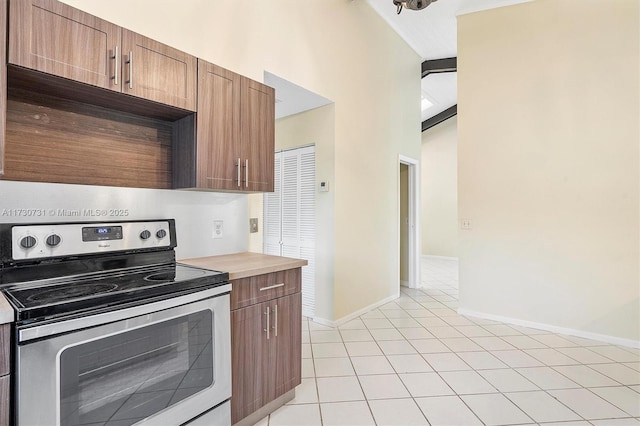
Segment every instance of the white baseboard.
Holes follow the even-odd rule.
[[[450,260],[456,260],[456,261],[460,258],[456,257],[443,256],[431,255],[421,255],[421,258],[426,259],[431,258],[435,259]]]
[[[407,281],[401,280],[400,282],[400,286],[409,288],[410,286],[409,281]]]
[[[322,318],[317,317],[311,318],[314,322],[331,327],[337,327],[350,321],[366,313],[371,310],[388,303],[394,300],[399,298],[400,294],[396,292],[396,294],[375,303],[346,316],[334,321],[329,320]]]
[[[313,322],[330,327],[336,327],[335,322],[331,320],[329,320],[315,316],[309,319],[313,321]]]
[[[548,331],[555,333],[574,336],[604,342],[616,345],[640,349],[640,341],[633,340],[579,330],[546,324],[496,315],[479,312],[462,308],[460,308],[456,311],[461,315],[491,320],[520,326]]]

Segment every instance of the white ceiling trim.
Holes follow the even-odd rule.
[[[264,71],[264,83],[274,88],[276,100],[275,109],[275,117],[278,119],[313,109],[332,103],[333,101],[323,97],[291,82],[267,71]]]
[[[531,2],[535,0],[504,0],[498,5],[489,6],[479,3],[475,3],[458,11],[455,16],[459,16],[482,11],[492,9],[524,3]]]

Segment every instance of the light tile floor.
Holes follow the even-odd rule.
[[[259,422],[259,426],[302,425],[527,425],[536,424],[573,426],[584,425],[607,426],[640,425],[640,350],[474,318],[456,314],[458,293],[457,261],[425,258],[422,262],[422,289],[402,289],[400,298],[337,328],[330,328],[305,319],[303,323],[303,378],[294,400]]]

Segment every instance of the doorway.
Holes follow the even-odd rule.
[[[418,161],[409,157],[399,156],[399,210],[398,214],[399,220],[399,281],[401,285],[410,288],[416,288],[420,287],[420,257],[418,211],[419,202],[418,197],[419,180],[418,167]]]

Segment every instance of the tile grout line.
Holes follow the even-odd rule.
[[[350,355],[349,354],[345,344],[345,350],[346,348],[348,358],[355,375],[356,379],[357,380],[365,402],[369,411],[369,413],[374,422],[374,425],[378,425],[376,420],[372,409],[368,399],[367,398],[363,388],[356,370]],[[342,340],[342,335],[341,331],[338,326],[338,332],[340,335]],[[358,317],[359,320],[362,317]]]
[[[622,388],[635,393],[640,394],[638,390],[631,387],[635,385],[621,383],[613,377],[613,373],[600,372],[593,367],[602,364],[610,364],[637,370],[628,364],[635,363],[639,361],[619,361],[592,349],[602,346],[617,348],[634,356],[638,353],[613,345],[589,345],[588,338],[577,342],[556,333],[529,334],[526,327],[516,328],[508,324],[484,320],[476,321],[463,316],[471,325],[458,320],[447,321],[447,317],[451,318],[456,315],[448,315],[451,311],[455,311],[455,305],[458,301],[437,300],[433,296],[442,296],[446,295],[458,299],[457,291],[451,286],[440,282],[436,288],[400,289],[400,297],[384,306],[391,305],[388,309],[377,308],[354,319],[360,321],[364,328],[359,327],[342,329],[337,327],[331,329],[336,330],[349,360],[349,364],[357,381],[372,418],[377,422],[371,408],[370,402],[365,393],[360,377],[355,368],[354,359],[359,356],[352,356],[347,349],[347,343],[368,342],[373,342],[375,347],[381,352],[382,356],[393,372],[384,374],[393,374],[402,384],[409,397],[419,409],[423,417],[428,421],[427,413],[423,411],[416,399],[422,397],[413,396],[407,385],[402,379],[401,374],[421,374],[426,372],[410,372],[400,373],[397,366],[392,363],[389,357],[396,354],[385,352],[381,343],[387,341],[406,342],[413,352],[409,354],[399,353],[398,356],[409,355],[418,355],[432,371],[442,381],[458,400],[479,420],[484,423],[471,408],[461,396],[472,395],[500,395],[508,401],[528,418],[532,420],[531,416],[506,394],[511,394],[531,392],[541,392],[556,401],[563,407],[588,423],[595,424],[576,412],[571,408],[553,396],[550,392],[556,390],[574,390],[585,389],[593,396],[614,407],[630,417],[615,417],[621,419],[633,418],[633,416],[618,405],[595,393],[592,389],[612,387],[617,388]],[[496,392],[474,394],[458,394],[441,375],[441,373],[458,371],[474,372]],[[500,391],[481,373],[494,370],[513,371],[521,378],[531,383],[537,390]],[[577,387],[554,389],[542,387],[528,379],[519,369],[525,368],[544,368],[575,384]],[[568,376],[557,370],[557,367],[586,367],[590,371],[613,381],[616,385],[611,384],[586,387],[576,382]],[[440,371],[435,369],[425,356],[432,354],[449,354],[455,356],[470,369]],[[504,368],[477,368],[472,366],[459,355],[465,352],[474,352],[483,353],[493,357],[507,367]],[[576,363],[550,365],[526,351],[540,349],[551,350]],[[501,351],[513,351],[535,360],[541,366],[517,366],[517,362],[508,364],[494,354]],[[376,328],[370,328],[365,319],[385,319],[390,326],[387,330],[392,330],[399,335],[389,340],[374,337]],[[322,423],[322,413],[319,392],[317,372],[315,364],[316,357],[313,350],[312,331],[322,331],[310,329],[309,320],[305,331],[309,333],[309,345],[311,352],[311,359],[318,400],[317,404],[319,409]],[[498,339],[512,349],[506,349],[490,350],[479,344],[473,338],[490,337]],[[561,350],[575,348],[574,356],[583,351],[587,356],[591,353],[610,361],[586,363],[574,358]],[[413,341],[433,340],[449,351],[421,352]],[[345,342],[343,332],[347,330],[357,330],[366,331],[371,340]],[[424,330],[433,337],[425,338],[411,339],[401,331],[408,328],[419,328]],[[505,338],[520,336],[533,340],[544,347],[525,347],[526,341],[520,347]],[[439,326],[452,328],[459,336],[454,337],[438,337],[432,333],[431,329]],[[456,350],[453,339],[464,339],[473,343],[480,348],[472,350]],[[483,330],[490,336],[469,336],[457,327],[478,326],[479,330]],[[558,345],[548,346],[547,339],[540,336],[555,336],[570,342],[571,346]],[[440,320],[444,325],[429,326],[418,321],[423,318],[434,318]],[[493,325],[501,325],[512,328],[515,334],[494,334],[501,329]],[[431,316],[425,317],[412,315],[411,310],[424,310]],[[367,318],[366,315],[374,311],[381,317]],[[397,310],[402,312],[402,316],[396,316],[388,311]],[[430,395],[429,398],[439,397],[442,395]],[[383,398],[380,400],[399,399],[397,398]],[[412,320],[413,324],[409,321],[402,321],[408,319]],[[364,357],[380,355],[363,355]],[[434,313],[433,309],[441,309]],[[326,376],[330,377],[344,377],[342,376]],[[427,302],[427,297],[432,300]]]
[[[443,382],[454,394],[458,399],[460,401],[466,406],[470,413],[472,413],[475,417],[477,419],[484,425],[486,426],[486,422],[485,422],[481,419],[479,417],[469,406],[466,401],[460,397],[460,396],[450,385],[441,375],[440,372],[435,369],[428,360],[423,357],[421,353],[420,354],[418,350],[418,353],[425,361],[434,372]],[[420,407],[414,397],[414,401],[425,417],[429,423],[430,424],[429,420],[426,413],[424,413]],[[412,345],[413,348],[417,350],[417,348],[416,348]],[[409,392],[410,394],[411,396],[411,392]],[[439,337],[438,340],[440,340]],[[411,344],[411,342],[408,343]],[[464,360],[461,361],[464,362]]]

